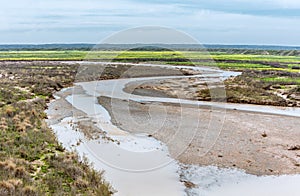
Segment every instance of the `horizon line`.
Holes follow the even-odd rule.
[[[18,46],[16,45],[22,46],[29,45],[33,46],[50,45],[152,45],[150,44],[157,45],[197,45],[202,46],[200,45],[215,46],[260,46],[279,47],[300,47],[300,45],[294,45],[274,44],[244,44],[240,43],[238,44],[218,43],[207,43],[203,44],[191,43],[103,43],[97,44],[95,43],[83,42],[65,43],[61,42],[62,43],[57,43],[53,42],[55,43],[0,43],[0,46]]]

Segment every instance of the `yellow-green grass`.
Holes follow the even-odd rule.
[[[62,59],[60,60],[69,59],[74,59],[81,60],[87,58],[103,58],[107,59],[112,58],[167,58],[175,58],[198,59],[209,59],[211,58],[215,60],[232,60],[255,61],[259,61],[282,62],[300,62],[300,57],[292,56],[282,56],[266,55],[232,54],[228,54],[212,52],[213,53],[205,52],[183,51],[184,52],[176,51],[91,51],[69,50],[64,51],[0,51],[0,60],[19,59],[29,60],[34,59]]]
[[[292,77],[263,77],[265,78],[261,78],[261,80],[268,82],[283,83],[288,83],[300,85],[300,78]]]
[[[0,54],[0,60],[13,60],[11,61],[18,60],[80,60],[84,58],[87,52],[83,51],[1,51]]]
[[[213,52],[210,55],[208,52],[198,51],[199,52],[191,51],[186,51],[182,52],[178,51],[91,51],[69,50],[64,51],[0,51],[0,61],[4,61],[6,60],[13,61],[30,60],[28,61],[43,60],[67,60],[71,61],[92,60],[114,61],[137,62],[160,62],[168,64],[179,65],[215,66],[225,69],[238,70],[248,69],[267,70],[278,70],[292,72],[299,72],[300,66],[300,56],[285,56],[263,55],[229,54]],[[276,67],[276,64],[280,64],[280,67]]]

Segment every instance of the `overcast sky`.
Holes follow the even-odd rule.
[[[0,12],[0,44],[19,43],[98,43],[109,35],[125,29],[146,25],[171,27],[187,33],[194,37],[201,43],[230,44],[259,44],[282,45],[300,45],[300,0],[179,0],[76,0],[10,0],[1,3]]]

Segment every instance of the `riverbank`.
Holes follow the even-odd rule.
[[[97,171],[91,167],[90,163],[83,159],[80,159],[76,153],[72,151],[67,151],[59,142],[53,132],[47,125],[45,121],[47,115],[43,112],[47,108],[47,104],[52,98],[52,93],[60,90],[65,87],[72,85],[77,67],[75,64],[68,64],[64,62],[1,62],[0,67],[0,156],[0,195],[76,195],[80,194],[93,195],[101,195],[105,196],[112,195],[113,190],[109,184],[104,180],[102,170]]]
[[[192,78],[169,79],[145,82],[133,90],[127,87],[126,91],[132,91],[133,94],[142,95],[147,95],[150,93],[154,96],[164,97],[181,98],[192,100],[205,101],[225,101],[229,103],[234,103],[275,106],[292,107],[300,107],[300,90],[298,83],[279,81],[272,81],[271,79],[268,81],[261,81],[265,78],[280,76],[290,75],[291,78],[295,78],[300,77],[300,74],[296,73],[278,72],[271,72],[251,71],[244,71],[238,76],[230,78],[223,82],[218,84],[204,82],[202,78]],[[225,91],[219,95],[215,92],[222,91]]]

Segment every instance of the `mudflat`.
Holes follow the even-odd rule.
[[[99,101],[110,113],[113,119],[113,123],[122,129],[136,134],[145,133],[167,144],[172,157],[186,164],[214,165],[222,167],[238,168],[246,170],[247,173],[258,175],[268,175],[295,174],[300,172],[300,150],[298,147],[300,135],[300,122],[298,117],[293,117],[229,110],[218,110],[211,108],[199,108],[192,106],[173,104],[159,104],[141,103],[108,98],[109,97],[100,97]],[[130,117],[127,116],[129,111]]]

